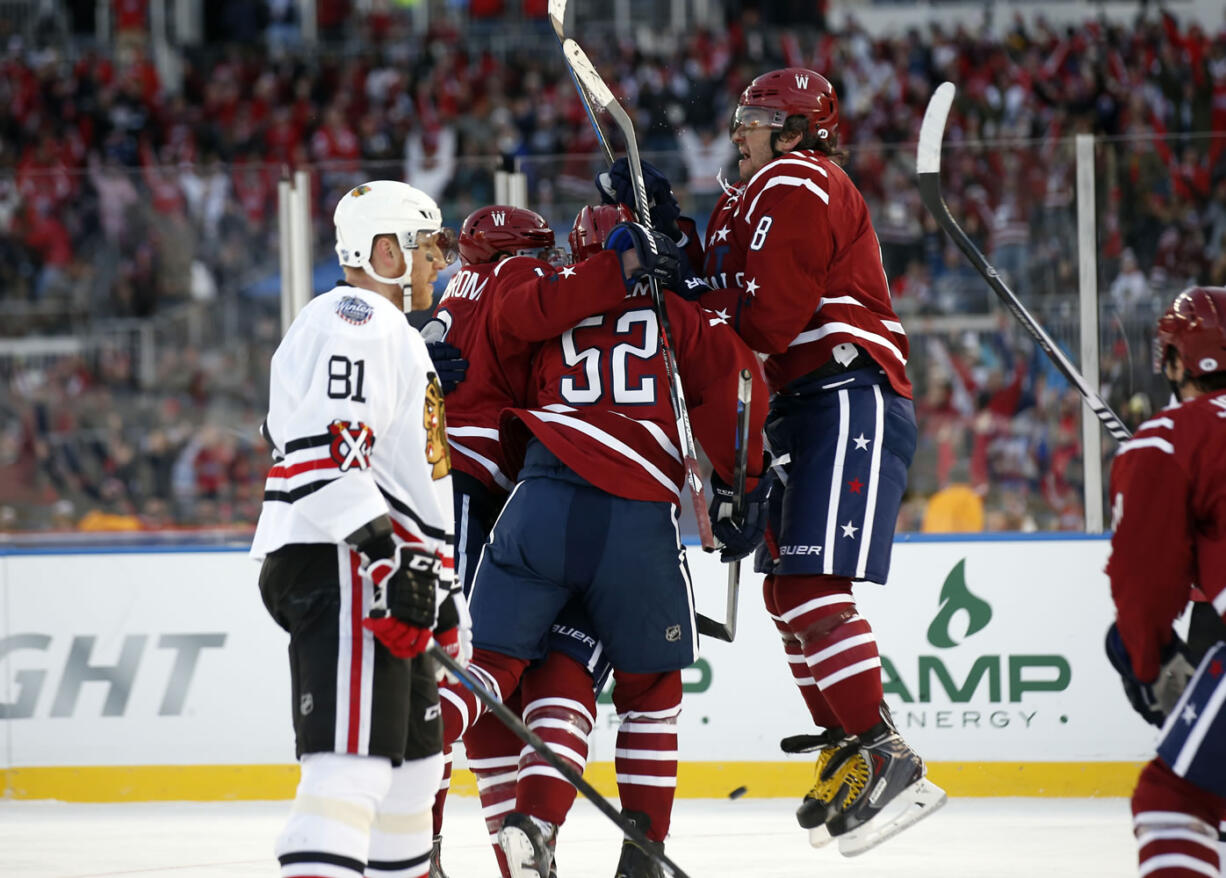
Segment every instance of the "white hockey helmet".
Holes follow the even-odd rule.
[[[347,191],[341,198],[334,212],[337,254],[340,265],[364,270],[370,276],[379,282],[409,287],[412,268],[412,251],[419,246],[419,237],[434,235],[441,230],[441,212],[435,201],[425,193],[403,182],[388,180],[377,180],[365,183]],[[405,256],[405,272],[398,278],[383,277],[373,270],[370,260],[374,237],[386,234],[394,234]]]

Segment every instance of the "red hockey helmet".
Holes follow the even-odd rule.
[[[634,221],[634,215],[626,205],[599,204],[584,206],[577,215],[568,238],[574,262],[580,262],[594,255],[603,249],[605,239],[614,227],[620,223]]]
[[[459,254],[466,265],[494,262],[501,255],[524,255],[524,250],[545,259],[546,254],[537,252],[553,249],[555,241],[554,234],[542,216],[530,210],[507,205],[493,205],[473,211],[463,222],[459,239]]]
[[[789,116],[798,115],[805,116],[809,123],[806,133],[814,133],[822,140],[835,142],[839,120],[837,96],[833,87],[825,77],[807,68],[791,67],[765,73],[754,79],[741,93],[731,126],[733,131],[742,126],[751,128],[764,125],[774,129],[781,129]]]
[[[1161,371],[1168,347],[1174,347],[1183,363],[1186,373],[1194,377],[1226,370],[1226,287],[1193,287],[1179,294],[1157,324],[1155,366]]]

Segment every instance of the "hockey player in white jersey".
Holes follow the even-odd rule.
[[[439,209],[431,198],[403,182],[374,181],[347,191],[334,212],[338,255],[346,281],[311,301],[296,318],[272,358],[269,411],[262,430],[274,452],[251,554],[263,563],[259,582],[266,609],[290,635],[291,703],[301,778],[291,815],[275,846],[283,876],[421,878],[428,873],[431,848],[431,805],[442,775],[441,732],[434,663],[424,652],[432,637],[457,658],[464,658],[468,614],[452,579],[453,510],[442,393],[422,338],[408,324],[402,311],[426,307],[446,248]]]

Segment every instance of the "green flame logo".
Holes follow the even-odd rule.
[[[956,564],[947,577],[941,589],[941,608],[929,627],[927,635],[930,644],[940,648],[948,648],[956,646],[960,643],[951,636],[950,628],[953,617],[960,611],[965,611],[968,618],[964,640],[981,630],[991,621],[992,607],[984,600],[971,593],[965,583],[965,558]]]

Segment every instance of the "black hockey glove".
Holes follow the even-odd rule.
[[[641,163],[651,222],[654,228],[666,234],[675,242],[682,241],[683,234],[677,222],[682,212],[668,179],[659,169],[645,161]],[[636,202],[627,159],[623,157],[616,160],[608,171],[599,173],[596,178],[596,186],[604,203],[636,206]]]
[[[738,523],[733,518],[734,489],[713,473],[711,479],[712,499],[708,507],[717,548],[721,549],[720,560],[725,563],[736,561],[754,552],[763,541],[768,518],[768,503],[777,478],[767,456],[764,462],[763,472],[754,490],[746,493],[744,500],[742,521]]]
[[[1163,648],[1160,658],[1161,665],[1156,679],[1148,684],[1136,678],[1127,650],[1119,633],[1117,625],[1113,623],[1108,630],[1105,646],[1108,659],[1121,677],[1126,695],[1135,711],[1151,724],[1161,727],[1186,687],[1195,669],[1188,660],[1186,644],[1172,631],[1170,642]]]
[[[435,593],[443,563],[433,554],[421,549],[407,546],[391,557],[372,561],[363,571],[372,579],[373,595],[370,613],[363,623],[396,657],[411,658],[423,652],[429,644],[435,620]]]
[[[444,341],[436,341],[425,344],[444,394],[451,394],[465,378],[468,362],[458,348]]]
[[[638,223],[624,222],[614,226],[605,241],[605,249],[622,253],[633,249],[638,257],[639,268],[623,276],[626,288],[629,292],[645,277],[654,277],[663,288],[676,291],[683,284],[680,272],[681,258],[676,245],[663,233],[650,230]]]

